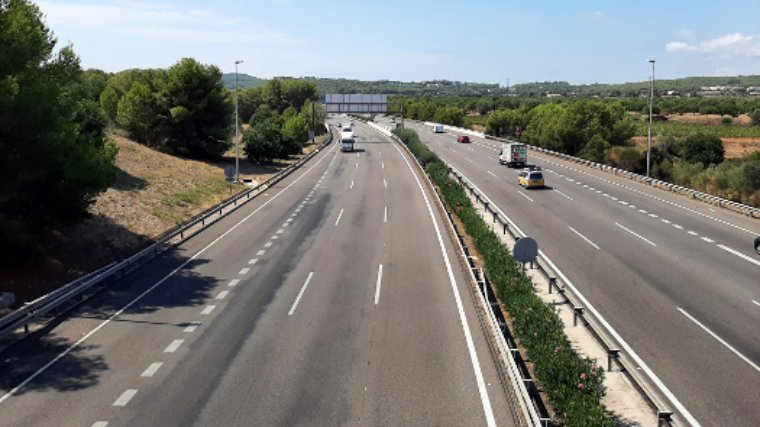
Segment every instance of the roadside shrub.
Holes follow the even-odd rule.
[[[591,360],[580,358],[573,350],[563,330],[562,322],[554,311],[534,294],[531,281],[521,273],[517,262],[474,209],[462,186],[450,178],[447,168],[439,158],[421,143],[415,131],[407,129],[397,129],[393,131],[419,160],[433,182],[439,189],[447,206],[461,221],[467,234],[471,237],[478,252],[485,262],[487,274],[498,290],[498,297],[506,304],[514,325],[514,334],[525,348],[529,358],[534,362],[536,377],[542,384],[555,410],[555,416],[567,426],[614,426],[612,418],[600,402],[605,393],[603,382],[605,372]]]

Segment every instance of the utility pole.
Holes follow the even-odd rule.
[[[650,91],[649,114],[648,141],[647,146],[646,169],[646,177],[650,177],[650,162],[652,139],[653,106],[654,96],[655,69],[655,60],[653,59],[648,60],[652,65],[652,71]]]
[[[235,182],[240,183],[239,170],[239,142],[240,138],[239,127],[238,100],[238,65],[244,61],[242,60],[235,60],[235,93],[234,91],[235,98],[235,147],[236,151],[235,158]]]
[[[509,97],[510,87],[510,79],[511,78],[507,77],[506,82],[506,89],[507,97]]]
[[[315,142],[316,125],[315,122],[315,103],[313,100],[312,105],[312,144],[316,143]]]
[[[404,126],[404,104],[402,100],[401,107],[401,127],[403,130]]]

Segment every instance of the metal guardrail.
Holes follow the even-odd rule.
[[[238,206],[239,200],[243,204],[280,181],[311,159],[332,141],[332,132],[329,126],[325,124],[329,137],[318,148],[257,186],[248,189],[206,210],[192,219],[163,234],[152,244],[120,262],[114,262],[75,280],[50,293],[31,301],[0,319],[0,339],[12,334],[23,326],[25,334],[29,332],[29,324],[38,319],[52,312],[57,315],[57,310],[61,305],[85,294],[88,290],[92,290],[99,285],[105,284],[109,279],[122,276],[161,253],[170,247],[186,240],[209,226],[214,221],[209,221],[210,217],[218,214],[217,220],[234,211]],[[231,205],[236,207],[225,214],[223,210]],[[191,232],[189,231],[200,223],[201,227]],[[179,241],[172,243],[172,241],[178,237]]]
[[[532,150],[594,168],[606,171],[615,175],[620,176],[673,192],[687,195],[694,199],[729,209],[733,211],[747,215],[754,218],[760,218],[760,209],[689,188],[675,184],[651,178],[622,169],[594,162],[551,150],[536,146],[525,144]],[[484,133],[449,125],[443,125],[445,129],[452,130],[486,139],[504,142],[520,142],[507,138],[495,137]],[[431,122],[423,122],[424,125],[429,126],[435,124]]]
[[[530,377],[525,363],[515,345],[510,346],[505,336],[505,332],[510,335],[506,323],[498,321],[489,299],[488,289],[485,283],[486,277],[477,271],[464,241],[450,216],[450,212],[444,208],[445,205],[439,193],[434,191],[437,202],[446,214],[446,218],[450,228],[457,234],[457,242],[463,261],[469,266],[468,271],[472,282],[478,285],[476,294],[486,315],[493,336],[496,340],[496,346],[503,365],[506,367],[511,384],[523,417],[530,425],[538,427],[548,425],[549,420],[539,394]],[[367,124],[400,144],[413,159],[431,188],[435,188],[413,154],[409,150],[407,146],[387,128],[372,122],[367,122]]]
[[[563,279],[563,275],[541,251],[535,263],[548,280],[549,284],[549,294],[555,290],[562,295],[566,303],[573,307],[575,323],[579,319],[583,321],[602,346],[606,349],[608,356],[607,371],[611,370],[613,362],[617,364],[642,394],[656,413],[658,418],[658,422],[670,425],[677,425],[686,424],[686,417],[679,413],[676,420],[674,416],[674,410],[678,405],[671,401],[660,391],[659,382],[633,351],[623,342],[616,338],[617,334],[612,331],[607,323],[578,291]],[[492,217],[493,222],[501,225],[503,234],[509,233],[515,239],[525,237],[508,217],[496,207],[494,203],[452,165],[445,163],[450,172],[465,189],[470,192]]]

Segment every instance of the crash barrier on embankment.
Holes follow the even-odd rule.
[[[544,148],[525,144],[532,150],[610,173],[659,188],[686,195],[694,199],[698,200],[756,218],[760,218],[760,209],[675,184],[651,178],[622,169],[604,164],[594,162]],[[446,129],[482,138],[504,142],[518,142],[518,141],[505,138],[499,138],[469,129],[446,125],[444,125],[444,129]],[[424,122],[424,125],[431,126],[437,124],[430,122]]]
[[[518,408],[513,408],[519,421],[532,426],[547,426],[550,419],[545,406],[538,391],[533,382],[526,364],[518,350],[514,340],[509,340],[512,336],[499,310],[493,310],[499,307],[495,297],[485,285],[483,273],[476,267],[464,240],[462,233],[456,228],[448,210],[444,208],[444,202],[436,190],[436,199],[441,211],[446,213],[449,227],[456,234],[460,260],[467,266],[471,283],[476,284],[475,289],[469,287],[479,302],[483,311],[478,313],[482,324],[487,330],[491,349],[501,362],[499,371],[503,384],[511,384],[511,389],[505,390],[509,396],[513,396]],[[435,189],[424,170],[405,144],[388,129],[369,121],[367,124],[397,142],[414,159],[414,163],[422,173],[429,187]]]
[[[541,250],[534,265],[546,278],[549,293],[557,292],[573,310],[573,321],[587,326],[597,340],[607,352],[607,371],[613,370],[613,366],[619,367],[644,397],[656,415],[659,423],[667,425],[688,425],[678,408],[679,404],[670,399],[670,394],[660,380],[589,302]],[[503,234],[508,234],[516,241],[525,236],[509,217],[500,209],[473,183],[449,163],[443,161],[450,173],[487,213],[494,224],[498,224]],[[517,367],[519,383],[527,383],[531,386],[526,392],[531,393],[535,387],[531,381],[525,362],[521,356],[511,332],[508,328],[500,310],[494,311],[490,307],[498,307],[498,303],[487,304],[490,313],[499,326],[503,345],[514,358],[507,358]],[[485,285],[478,294],[486,301],[496,301],[494,294],[488,292],[491,288],[487,276],[476,269],[471,257],[467,258],[468,263],[477,283]],[[386,135],[390,134],[389,130],[377,125],[369,123]],[[531,400],[540,401],[540,396],[531,396]],[[465,243],[460,239],[460,246]]]
[[[306,163],[332,141],[332,132],[329,126],[325,124],[328,137],[318,148],[263,182],[231,197],[206,210],[188,221],[166,232],[152,244],[120,262],[114,262],[75,280],[48,294],[27,303],[0,319],[0,340],[22,329],[25,336],[28,332],[31,323],[51,318],[57,315],[88,298],[111,282],[122,277],[170,248],[182,243],[270,188]]]

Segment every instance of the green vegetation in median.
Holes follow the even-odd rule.
[[[515,335],[527,352],[527,356],[534,364],[535,375],[542,385],[555,411],[555,417],[567,426],[614,426],[613,418],[599,401],[605,393],[603,371],[593,360],[580,358],[573,350],[564,332],[562,323],[553,309],[544,303],[534,294],[531,281],[519,271],[518,264],[474,209],[463,188],[449,176],[449,171],[440,159],[421,142],[415,131],[408,129],[397,129],[393,131],[415,155],[443,196],[445,203],[464,225],[465,231],[473,240],[476,249],[484,261],[488,276],[498,289],[498,297],[504,302],[511,317]]]

